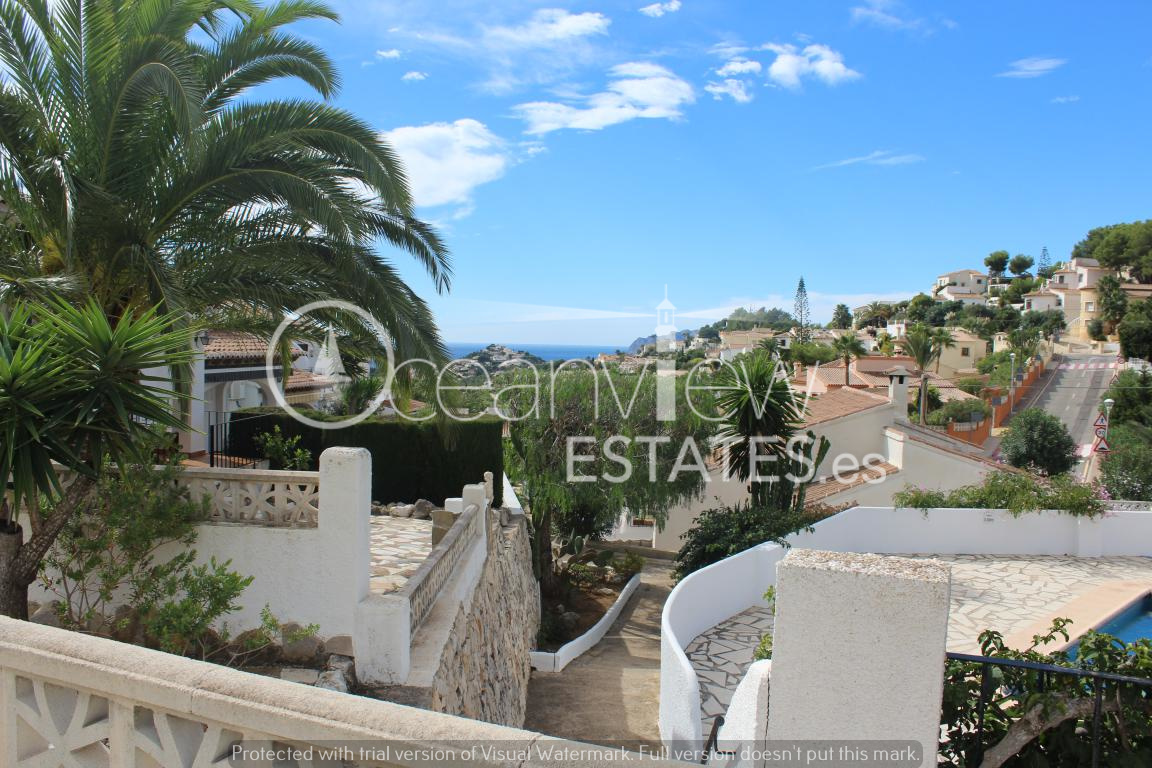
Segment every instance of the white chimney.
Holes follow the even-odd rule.
[[[889,391],[888,395],[894,410],[894,419],[898,422],[908,422],[908,380],[911,374],[904,366],[900,365],[884,372],[889,378]]]

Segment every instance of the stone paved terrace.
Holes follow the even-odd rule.
[[[370,588],[373,593],[386,593],[400,590],[431,552],[432,521],[382,516],[373,516],[371,520],[371,565]]]
[[[979,555],[904,555],[908,557],[929,557],[953,565],[948,641],[949,652],[979,653],[978,636],[984,629],[996,629],[1008,638],[1030,635],[1053,618],[1076,613],[1070,606],[1090,602],[1110,585],[1138,582],[1152,588],[1152,557],[1117,557],[1095,558]],[[750,608],[695,638],[685,651],[700,680],[703,732],[707,734],[716,715],[725,713],[736,686],[752,662],[752,655],[761,636],[772,629],[772,616],[766,609]],[[1074,623],[1074,635],[1087,629],[1083,622]],[[1102,604],[1098,610],[1106,614],[1115,604]]]

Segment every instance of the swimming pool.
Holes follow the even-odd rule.
[[[1095,628],[1098,632],[1112,635],[1125,642],[1130,642],[1147,637],[1152,638],[1152,594],[1147,594],[1129,605],[1107,621]],[[1070,657],[1076,659],[1079,643],[1075,642],[1066,649]]]

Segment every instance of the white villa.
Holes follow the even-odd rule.
[[[960,301],[966,304],[982,305],[988,303],[989,279],[988,274],[975,270],[960,270],[938,276],[930,294],[938,301]]]
[[[828,439],[832,446],[816,482],[809,488],[807,502],[832,507],[890,504],[893,495],[907,484],[950,489],[977,482],[989,472],[1002,467],[984,456],[983,450],[936,431],[911,424],[907,418],[908,388],[914,377],[898,358],[874,358],[885,362],[885,372],[853,372],[853,382],[869,386],[843,386],[843,368],[821,367],[810,370],[811,382],[825,381],[822,389],[813,383],[813,394],[807,403],[804,428]],[[677,551],[682,543],[680,536],[691,528],[697,516],[706,509],[734,504],[747,498],[747,484],[726,476],[719,460],[712,461],[710,481],[703,498],[669,509],[663,529],[623,515],[613,536],[618,539],[644,541],[659,551]],[[888,386],[877,386],[882,379]]]

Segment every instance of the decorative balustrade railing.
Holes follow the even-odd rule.
[[[400,596],[408,599],[410,606],[410,630],[413,634],[430,612],[443,586],[454,572],[472,543],[482,536],[486,518],[486,510],[476,505],[469,505],[453,524],[450,530],[431,552],[416,572],[400,591]]]
[[[318,526],[320,472],[186,467],[180,476],[194,498],[207,496],[209,500],[209,523],[231,523],[265,527],[294,528],[314,528]],[[66,488],[75,478],[74,473],[60,470],[61,483]]]
[[[269,527],[314,528],[318,525],[319,502],[319,472],[209,468],[186,468],[182,475],[193,496],[204,495],[210,499],[210,522],[233,523]]]
[[[337,765],[355,768],[435,765],[441,762],[487,768],[509,765],[510,748],[522,748],[526,757],[514,759],[521,768],[557,768],[574,764],[570,755],[593,748],[543,735],[386,702],[314,688],[78,633],[0,617],[0,766],[7,768],[141,768],[145,766],[279,766],[291,768]],[[491,757],[476,746],[488,742],[499,746]],[[646,765],[682,765],[656,759]]]

